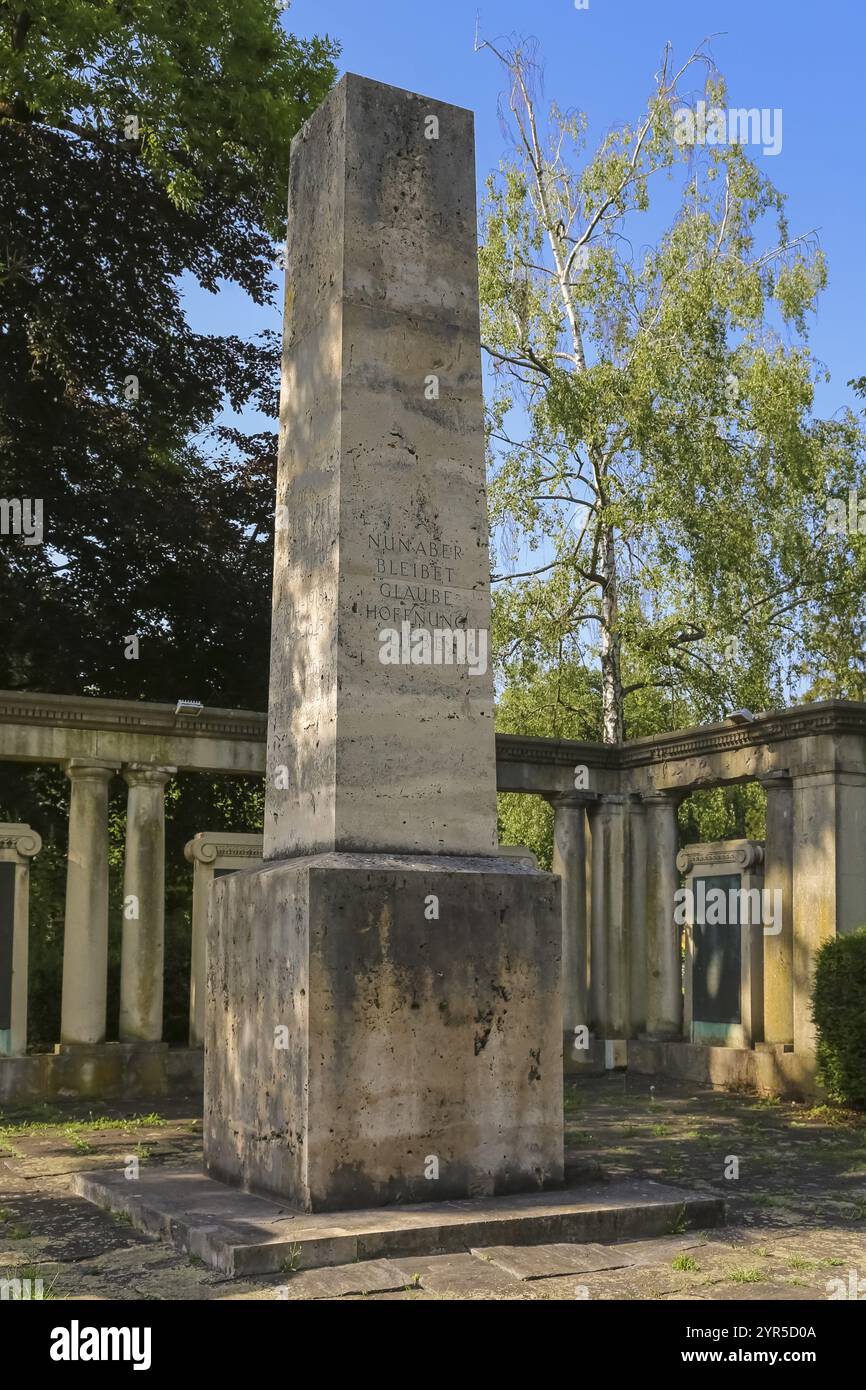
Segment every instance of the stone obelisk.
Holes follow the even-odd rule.
[[[559,882],[554,877],[496,856],[495,748],[489,643],[490,597],[478,309],[472,113],[349,74],[340,82],[294,140],[291,153],[263,868],[221,879],[212,894],[208,955],[204,1155],[209,1174],[311,1211],[520,1191],[562,1182]]]

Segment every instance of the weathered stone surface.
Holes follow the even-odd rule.
[[[469,1253],[462,1252],[454,1254],[420,1258],[414,1257],[405,1262],[424,1290],[476,1296],[488,1294],[520,1296],[519,1282],[494,1264]]]
[[[471,112],[348,74],[309,120],[292,144],[272,635],[265,835],[266,860],[335,849],[477,854],[493,849],[496,827],[492,676],[488,657],[485,672],[471,675],[467,665],[381,665],[379,633],[402,626],[490,631],[490,599],[477,286],[473,129]]]
[[[536,1246],[506,1246],[474,1248],[471,1253],[478,1259],[488,1261],[519,1280],[555,1277],[594,1271],[620,1268],[630,1263],[621,1246],[604,1246],[589,1244],[554,1243]]]
[[[0,1068],[0,1102],[16,1104],[77,1096],[131,1100],[141,1097],[177,1096],[198,1091],[201,1086],[203,1061],[200,1049],[168,1049],[166,1045],[105,1043],[64,1049],[55,1052],[4,1059]]]
[[[464,1253],[471,1248],[564,1241],[590,1243],[665,1233],[681,1222],[704,1229],[719,1224],[724,1218],[724,1202],[649,1182],[608,1184],[576,1190],[317,1214],[296,1213],[266,1199],[228,1187],[193,1171],[163,1170],[145,1174],[138,1183],[127,1182],[122,1174],[99,1172],[73,1176],[73,1189],[97,1204],[128,1216],[137,1229],[159,1236],[229,1276],[279,1273],[289,1265],[296,1271],[381,1259],[397,1260],[402,1269],[419,1257],[445,1253]]]
[[[816,1301],[816,1291],[789,1283],[773,1286],[766,1283],[724,1283],[714,1285],[701,1291],[694,1296],[700,1300],[717,1301],[761,1301]]]
[[[558,880],[511,860],[329,854],[280,863],[221,879],[213,888],[209,958],[204,1133],[206,1171],[222,1180],[276,1196],[302,1210],[326,1211],[396,1202],[442,1200],[529,1190],[562,1183],[561,1036],[559,1017],[560,908]],[[437,916],[427,919],[434,898]]]
[[[354,1294],[363,1294],[401,1290],[408,1286],[412,1277],[401,1265],[389,1260],[371,1260],[351,1264],[313,1270],[293,1275],[284,1286],[276,1291],[276,1296],[283,1299],[332,1299]]]

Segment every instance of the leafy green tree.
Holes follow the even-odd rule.
[[[275,254],[284,234],[290,139],[332,84],[337,46],[328,38],[299,40],[283,30],[279,0],[159,0],[0,0],[0,479],[0,498],[43,499],[44,545],[0,536],[0,688],[173,701],[181,695],[217,705],[264,708],[267,692],[278,349],[276,338],[198,332],[189,322],[184,295],[193,283],[212,293],[227,286],[259,307],[273,302]],[[32,870],[30,1043],[45,1047],[58,1039],[68,785],[60,768],[0,764],[0,816],[38,826],[46,843]],[[261,826],[261,789],[252,779],[179,778],[167,791],[166,1037],[185,1038],[191,870],[182,857],[183,843],[200,829],[254,829]],[[109,1036],[116,1035],[125,788],[118,778],[111,792],[111,908]]]
[[[4,536],[0,553],[0,686],[169,700],[185,694],[214,704],[263,706],[266,695],[274,429],[250,433],[218,423],[225,406],[276,417],[277,339],[195,332],[187,317],[183,289],[194,281],[211,293],[232,284],[260,306],[272,302],[275,240],[283,235],[290,138],[333,81],[335,45],[328,39],[301,41],[282,31],[276,0],[240,0],[228,9],[218,0],[154,5],[147,0],[8,0],[0,5],[0,168],[6,193],[0,218],[0,496],[43,499],[44,545]],[[127,659],[127,636],[139,637],[139,659]]]
[[[503,680],[556,700],[566,718],[592,724],[605,741],[720,717],[733,707],[767,708],[799,688],[855,694],[863,687],[865,549],[859,534],[828,534],[826,501],[862,477],[863,431],[851,412],[823,422],[812,416],[816,366],[807,347],[807,323],[827,274],[814,234],[790,234],[783,198],[741,145],[713,138],[687,143],[678,112],[691,109],[686,88],[699,71],[707,73],[699,94],[710,110],[726,106],[725,84],[700,49],[677,69],[667,49],[645,110],[635,121],[609,133],[593,156],[585,157],[586,117],[538,107],[538,71],[530,48],[496,53],[505,71],[513,153],[489,181],[480,262],[483,342],[495,370],[489,425],[493,518],[500,557],[494,631]]]

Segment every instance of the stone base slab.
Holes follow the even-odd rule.
[[[200,1091],[203,1080],[203,1054],[201,1049],[170,1048],[163,1044],[104,1043],[83,1045],[62,1044],[53,1052],[0,1059],[0,1102],[7,1104],[25,1104],[53,1099],[118,1099],[129,1100]]]
[[[767,1045],[755,1050],[696,1044],[680,1041],[654,1041],[641,1039],[628,1041],[628,1070],[639,1074],[654,1075],[726,1089],[747,1090],[758,1094],[793,1099],[810,1099],[823,1095],[815,1075],[815,1060],[812,1054],[797,1054],[787,1050],[784,1045]]]
[[[127,1216],[138,1230],[160,1237],[229,1277],[345,1265],[354,1261],[455,1253],[488,1246],[520,1246],[567,1242],[605,1242],[670,1235],[685,1228],[704,1229],[724,1224],[724,1201],[646,1181],[594,1185],[566,1191],[464,1201],[417,1204],[313,1215],[296,1211],[205,1177],[199,1170],[163,1168],[130,1182],[121,1171],[73,1174],[73,1189],[81,1196],[113,1212]]]
[[[204,1164],[209,1176],[307,1211],[337,1211],[397,1203],[460,1200],[563,1186],[560,884],[558,878],[506,857],[468,857],[333,853],[274,862],[220,879],[212,890],[209,922],[204,1121]]]

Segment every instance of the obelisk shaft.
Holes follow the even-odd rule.
[[[329,850],[473,854],[495,846],[495,758],[489,637],[490,599],[478,313],[474,149],[471,112],[348,74],[293,141],[291,160],[264,849],[266,860]]]

